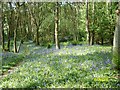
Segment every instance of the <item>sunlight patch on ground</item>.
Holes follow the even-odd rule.
[[[23,63],[16,68],[13,73],[12,73],[0,80],[0,87],[7,87],[11,88],[15,87],[19,88],[24,87],[39,87],[37,88],[44,87],[57,87],[55,88],[62,87],[82,87],[80,88],[87,87],[104,87],[111,86],[109,87],[115,86],[116,88],[117,82],[118,81],[111,80],[115,82],[109,82],[109,78],[108,80],[108,82],[106,78],[107,84],[103,82],[104,79],[101,77],[110,78],[117,73],[110,70],[111,60],[111,47],[95,46],[69,46],[65,48],[64,47],[59,50],[55,50],[54,48],[49,49],[43,48],[39,48],[29,47],[30,53],[25,57],[24,58]],[[99,82],[94,80],[100,77],[102,79],[98,80],[101,82],[101,80],[106,86],[102,86],[101,83],[97,83]]]

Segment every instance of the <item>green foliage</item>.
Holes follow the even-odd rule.
[[[13,39],[13,33],[14,29],[13,28],[17,28],[17,40],[21,39],[24,35],[28,34],[28,35],[25,39],[26,41],[30,39],[35,40],[36,32],[36,28],[40,27],[39,28],[39,40],[40,44],[44,45],[44,43],[46,47],[46,42],[50,42],[48,43],[54,42],[54,28],[55,30],[54,17],[55,3],[27,3],[27,2],[23,4],[19,9],[20,12],[16,12],[19,16],[20,20],[19,27],[13,27],[12,30],[10,30],[11,32],[11,37],[9,38]],[[77,41],[81,41],[84,39],[85,42],[86,40],[86,7],[85,3],[72,3],[68,2],[63,4],[59,3],[60,4],[59,8],[60,8],[59,22],[60,21],[59,25],[59,29],[58,33],[59,37],[59,40],[65,40],[64,37],[68,37],[66,41],[76,40]],[[89,4],[89,29],[91,34],[93,30],[95,34],[94,36],[95,40],[94,42],[95,42],[98,44],[97,42],[101,43],[102,42],[101,40],[103,39],[103,43],[107,44],[111,44],[112,42],[114,32],[115,22],[116,16],[114,12],[115,12],[117,6],[116,5],[114,2],[108,3],[108,7],[106,2],[94,3],[94,12],[93,9],[93,4],[91,1]],[[8,4],[9,3],[5,3],[4,5],[3,3],[3,10],[4,16],[3,23],[4,23],[3,27],[4,31],[5,41],[7,41],[8,37],[8,33],[10,17],[11,11],[15,11],[19,8],[12,8],[12,10],[11,9]],[[14,12],[13,14],[13,18],[15,16]],[[16,19],[15,24],[17,21]]]
[[[67,46],[70,45],[70,42],[63,42],[63,44],[62,42],[63,46]]]
[[[49,44],[48,42],[47,47],[49,50],[52,46],[52,44],[50,43]]]
[[[76,41],[72,41],[71,44],[74,45],[80,45],[84,44],[84,42]]]
[[[33,45],[29,45],[28,49],[29,47],[31,54],[26,57],[24,57],[23,63],[19,65],[19,68],[16,68],[13,73],[9,74],[8,76],[4,77],[0,80],[0,87],[7,88],[5,87],[12,88],[69,88],[67,87],[72,88],[93,88],[91,87],[100,88],[108,88],[119,87],[119,82],[117,78],[116,80],[117,73],[118,75],[117,71],[113,70],[111,70],[111,58],[112,60],[111,51],[111,47],[105,46],[67,46],[63,47],[58,51],[56,53],[56,50],[52,48],[48,49],[40,47],[34,47]],[[5,60],[8,61],[12,59],[10,59]],[[13,60],[15,60],[14,57]]]
[[[2,60],[2,70],[3,72],[2,73],[6,72],[10,69],[18,64],[18,63],[23,61],[24,55],[25,54],[21,55],[23,54],[15,54],[7,52],[5,53],[7,54],[3,53]]]
[[[76,45],[80,43],[77,41],[72,41],[72,43],[71,41],[72,45]]]
[[[60,41],[63,46],[60,50],[55,50],[54,45],[54,38],[55,34],[54,33],[55,25],[54,21],[55,17],[54,13],[55,7],[55,3],[24,3],[19,3],[22,5],[18,8],[15,3],[12,7],[16,7],[11,9],[7,2],[3,4],[3,27],[5,39],[5,49],[7,49],[8,31],[9,29],[11,32],[10,38],[11,40],[11,49],[13,49],[13,41],[12,41],[15,28],[17,31],[17,42],[25,35],[29,35],[25,38],[25,42],[31,38],[34,41],[36,41],[36,29],[39,28],[38,33],[40,45],[35,47],[35,44],[25,43],[21,47],[20,53],[15,54],[8,52],[3,52],[3,72],[7,72],[15,66],[19,65],[19,68],[15,68],[14,72],[0,79],[0,88],[41,88],[45,87],[50,88],[69,88],[67,87],[86,88],[84,87],[91,88],[93,87],[98,88],[110,88],[119,87],[119,80],[115,77],[119,74],[115,70],[111,70],[111,66],[112,54],[110,46],[87,46],[86,37],[87,32],[86,31],[86,7],[85,3],[70,3],[60,4],[59,25],[58,36]],[[91,37],[94,31],[94,39],[97,44],[101,44],[103,39],[103,43],[109,43],[112,41],[114,32],[115,22],[116,17],[114,13],[116,8],[115,3],[112,3],[109,8],[104,1],[100,3],[95,3],[95,10],[93,13],[93,3],[89,3],[89,25],[90,35]],[[13,23],[13,28],[10,27],[11,23],[10,20],[13,20],[15,24],[18,20],[16,18],[18,14],[19,24],[17,28]],[[14,11],[13,15],[14,19],[10,19],[13,17],[10,17],[11,11]],[[18,42],[17,45],[18,47]],[[23,64],[18,64],[21,63]]]

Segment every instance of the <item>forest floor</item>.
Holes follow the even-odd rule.
[[[116,87],[114,88],[120,87],[120,82],[117,77],[118,73],[117,71],[112,69],[111,67],[112,63],[111,64],[112,56],[112,51],[111,46],[104,46],[96,45],[92,46],[82,45],[78,45],[74,46],[70,45],[66,46],[62,46],[60,50],[56,50],[55,47],[48,49],[44,47],[36,46],[33,44],[28,43],[24,43],[21,48],[20,53],[15,54],[11,52],[3,52],[2,55],[2,71],[4,72],[1,78],[0,83],[0,88],[39,88],[43,87],[52,88],[74,88],[72,87],[79,88],[89,88],[93,87],[104,88],[111,88]]]

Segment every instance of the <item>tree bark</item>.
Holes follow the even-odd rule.
[[[12,6],[11,2],[9,2],[11,13],[10,11],[10,16],[8,16],[9,27],[8,32],[8,39],[7,48],[9,52],[10,50],[10,38],[11,32],[13,28],[12,27],[12,23],[11,23],[13,19],[13,15],[12,17],[13,13]]]
[[[36,33],[36,45],[39,45],[39,26],[37,26]]]
[[[24,15],[23,13],[24,19],[23,26],[24,30],[23,28],[24,31],[23,32],[24,34],[23,33],[24,36],[28,35],[27,32],[27,27],[26,29],[27,25],[26,26],[27,22],[27,16],[26,18],[27,15],[25,2],[23,3],[24,11]],[[27,36],[24,41],[26,41],[28,36]]]
[[[14,31],[14,53],[17,53],[17,42],[16,44],[17,40],[16,42],[17,37],[16,33],[17,35],[17,27]]]
[[[94,45],[94,40],[95,34],[94,29],[92,32],[91,30],[91,34],[90,37],[91,35],[90,41],[90,45]]]
[[[105,44],[104,43],[104,37],[102,35],[101,40],[101,45]]]
[[[118,7],[119,6],[117,11],[116,9],[117,18],[116,22],[117,22],[115,31],[114,36],[113,49],[113,58],[112,63],[113,61],[113,67],[119,70],[120,70],[120,1],[119,3]],[[118,13],[118,11],[119,11],[119,12]]]
[[[90,46],[90,34],[89,27],[89,23],[88,10],[89,9],[88,5],[89,7],[88,0],[86,0],[86,27],[87,37],[87,41]]]
[[[10,28],[8,31],[8,41],[7,46],[7,50],[10,51]]]
[[[29,32],[28,37],[31,41],[32,39],[32,28],[31,19],[31,15],[29,15],[28,18],[29,19],[28,24],[28,34]]]
[[[0,46],[2,43],[2,30],[1,32],[2,28],[2,14],[0,14]],[[2,8],[2,3],[0,1],[0,8]],[[2,13],[2,10],[0,10],[0,13]]]
[[[56,49],[60,49],[59,41],[58,36],[58,31],[59,19],[59,3],[57,1],[56,5],[55,16],[55,39]]]
[[[14,53],[17,53],[17,46],[16,41],[17,35],[16,34],[17,30],[15,28],[14,33]]]
[[[93,16],[93,24],[92,22],[93,27],[91,32],[91,36],[90,34],[91,38],[90,45],[94,45],[94,42],[95,32],[94,28],[95,30],[94,26],[95,22],[94,24],[95,20],[94,21],[95,16],[95,4],[93,0],[93,8],[92,12]]]
[[[31,19],[33,18],[33,23],[35,24],[36,28],[36,30],[33,41],[34,43],[35,41],[36,45],[37,45],[41,44],[39,42],[39,28],[42,22],[42,20],[40,20],[39,11],[37,12],[39,13],[35,13],[35,11],[31,11],[29,6],[29,9],[28,9],[31,16],[32,16]],[[38,6],[39,9],[39,4],[37,4]],[[35,6],[36,6],[35,2],[34,5]],[[36,15],[37,15],[37,16],[36,17]],[[39,18],[36,18],[37,17]]]
[[[1,19],[2,23],[2,28],[1,26],[2,34],[2,50],[6,49],[5,48],[4,41],[5,41],[4,34],[4,28],[3,30],[4,24],[4,18],[3,9],[2,11],[2,17],[1,15],[2,19],[1,17],[2,21]],[[3,2],[2,4],[2,9],[3,7]]]
[[[20,7],[19,2],[17,2],[16,17],[17,21],[16,19],[16,28],[14,30],[14,53],[17,53],[17,31],[19,24],[19,5]]]
[[[109,2],[105,2],[107,3],[106,8],[107,6],[107,12],[109,16],[109,18],[112,20],[109,22],[114,22],[114,19],[112,18],[114,18],[112,14],[113,14],[113,12],[112,5],[113,5],[111,0],[107,1]],[[110,36],[109,41],[110,45],[114,46],[113,45],[113,38],[114,34],[113,29],[114,31],[115,26],[113,27],[112,23],[111,26],[113,28],[110,28],[110,34],[111,38]],[[110,6],[110,10],[109,12],[109,8]],[[110,12],[110,16],[109,14]]]

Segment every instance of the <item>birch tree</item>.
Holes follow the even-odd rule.
[[[59,3],[57,1],[56,5],[55,14],[55,41],[56,49],[60,49],[59,41],[58,36],[58,31],[59,19]]]

